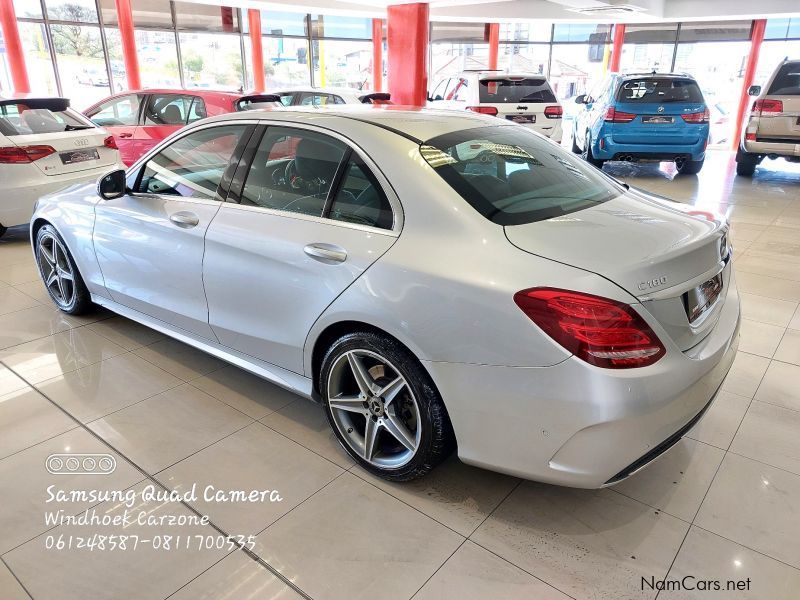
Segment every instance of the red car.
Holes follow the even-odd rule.
[[[114,137],[124,163],[130,165],[162,140],[185,125],[206,117],[247,109],[256,104],[262,106],[279,105],[279,98],[272,95],[200,90],[148,89],[116,94],[86,109],[83,113],[96,124],[108,130]]]

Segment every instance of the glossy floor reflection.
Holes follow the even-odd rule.
[[[696,598],[790,600],[800,598],[800,197],[800,167],[768,161],[752,180],[736,178],[731,154],[714,151],[698,177],[677,176],[672,165],[606,165],[607,172],[636,186],[706,209],[724,212],[730,219],[744,319],[740,352],[714,406],[688,436],[650,467],[616,487],[598,491],[575,490],[532,483],[468,467],[452,457],[428,478],[408,485],[392,485],[364,474],[339,448],[319,407],[137,324],[103,311],[87,318],[64,317],[49,302],[35,272],[25,230],[13,230],[0,241],[0,598],[229,599],[261,598],[368,599],[583,599]],[[147,485],[184,494],[196,483],[200,497],[173,503],[153,500],[135,505],[148,515],[209,516],[209,526],[126,526],[127,535],[252,536],[252,552],[224,546],[166,550],[143,544],[135,550],[48,550],[48,539],[107,532],[109,528],[45,524],[44,511],[62,508],[72,516],[90,508],[111,518],[127,508],[118,501],[48,502],[47,487],[54,484],[65,489],[142,490]],[[45,457],[55,452],[107,453],[118,462],[113,477],[50,475],[45,469]],[[276,490],[281,502],[214,503],[201,497],[206,485],[226,490]],[[661,591],[650,587],[663,578],[719,581],[724,590]],[[748,590],[725,591],[727,580],[740,581]]]

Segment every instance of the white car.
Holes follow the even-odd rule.
[[[540,74],[513,74],[491,71],[466,71],[455,77],[446,78],[437,82],[428,98],[428,106],[447,109],[466,110],[497,117],[521,124],[560,143],[562,136],[562,125],[563,109],[546,78]]]
[[[269,92],[279,96],[283,106],[317,106],[351,104],[373,104],[388,103],[390,99],[389,93],[372,93],[352,88],[339,88],[331,87],[325,88],[303,87],[289,88]]]
[[[113,137],[77,112],[69,108],[69,100],[62,98],[17,97],[0,100],[0,180],[3,184],[4,197],[0,207],[0,235],[4,234],[7,228],[29,222],[36,202],[41,196],[58,191],[73,184],[94,180],[114,167],[124,168]]]

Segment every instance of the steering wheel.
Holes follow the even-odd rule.
[[[298,172],[296,165],[296,161],[293,159],[287,163],[284,171],[285,185],[290,188],[295,189],[300,189],[303,181]]]

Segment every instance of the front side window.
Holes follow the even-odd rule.
[[[338,167],[348,148],[344,144],[328,136],[304,130],[280,127],[269,127],[257,150],[241,195],[242,204],[315,216],[321,216]]]
[[[771,84],[767,93],[769,95],[800,95],[800,63],[785,63],[779,70]]]
[[[556,102],[556,98],[545,78],[491,78],[479,80],[479,102],[484,103],[516,103],[520,102],[537,103],[551,103]]]
[[[95,124],[106,127],[109,126],[134,126],[138,124],[141,96],[133,94],[109,100],[99,105],[89,116]]]
[[[226,125],[201,130],[191,133],[175,141],[152,158],[145,164],[141,179],[137,187],[137,192],[170,195],[194,198],[213,199],[217,197],[217,189],[237,145],[246,128],[246,125]]]
[[[534,222],[561,216],[603,203],[621,194],[622,189],[596,169],[575,156],[524,128],[512,126],[493,126],[454,132],[431,139],[421,145],[420,152],[429,165],[465,200],[484,217],[500,225],[514,225]]]
[[[439,81],[431,95],[432,101],[439,101],[444,99],[444,91],[446,84],[446,80]]]
[[[393,224],[393,216],[390,204],[374,175],[359,157],[354,156],[349,162],[345,169],[345,173],[341,186],[337,192],[331,207],[329,217],[334,220],[370,226],[385,229],[391,229]]]
[[[191,96],[178,95],[172,94],[154,94],[150,98],[145,109],[144,120],[144,125],[182,125],[186,124],[192,100]]]
[[[622,83],[617,94],[617,101],[628,103],[656,103],[660,104],[673,102],[702,103],[703,99],[702,93],[696,82],[690,79],[648,77],[647,78],[628,80]]]
[[[188,116],[187,123],[192,123],[196,121],[207,117],[207,111],[205,103],[203,99],[199,97],[194,97],[189,112]]]

